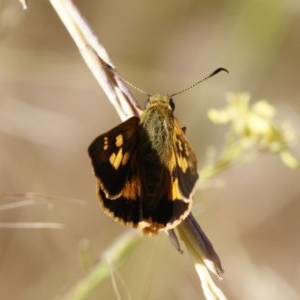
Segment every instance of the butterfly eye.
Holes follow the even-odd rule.
[[[175,108],[175,103],[174,103],[172,98],[169,99],[169,104],[172,110],[173,112]]]

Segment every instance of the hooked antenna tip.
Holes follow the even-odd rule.
[[[226,69],[222,67],[218,68],[210,75],[213,76],[222,71],[226,71],[224,72],[228,73],[230,72]]]

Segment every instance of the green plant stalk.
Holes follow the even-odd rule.
[[[110,276],[113,269],[117,268],[127,256],[128,254],[132,253],[132,248],[133,250],[141,239],[140,234],[134,230],[130,230],[117,239],[107,250],[102,253],[101,259],[87,275],[87,276],[78,281],[75,286],[65,293],[57,297],[57,299],[70,300],[78,300],[85,299],[88,295],[101,281]]]

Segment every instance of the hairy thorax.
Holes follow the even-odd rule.
[[[173,124],[173,112],[170,106],[169,102],[169,98],[167,96],[155,95],[150,98],[148,105],[141,119],[140,126],[140,137],[143,148],[151,155],[149,152],[154,152],[151,154],[157,155],[161,163],[166,164],[169,160],[172,152]]]

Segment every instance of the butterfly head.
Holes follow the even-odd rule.
[[[149,97],[146,103],[146,108],[161,106],[165,107],[171,111],[173,112],[175,108],[175,105],[172,98],[168,95],[156,94]]]

